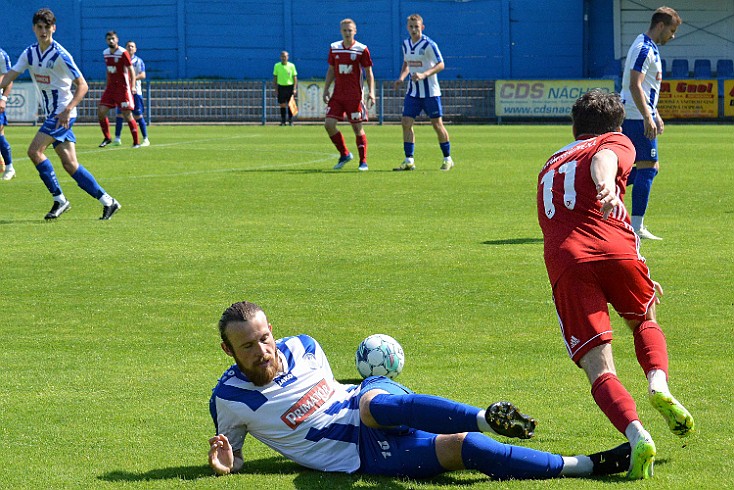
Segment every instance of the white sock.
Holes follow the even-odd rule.
[[[478,427],[481,432],[488,432],[493,434],[498,435],[491,427],[485,418],[486,410],[481,410],[477,415],[477,419]]]
[[[98,199],[100,203],[104,206],[111,206],[114,201],[112,197],[108,194],[105,193],[105,194]]]
[[[634,448],[638,440],[645,435],[649,435],[645,430],[641,423],[637,419],[629,424],[625,430],[625,435],[630,443],[633,449]]]
[[[654,392],[660,392],[669,393],[669,389],[667,381],[667,377],[664,371],[658,369],[654,369],[647,373],[647,377],[649,385],[649,393],[651,394]]]
[[[566,456],[562,456],[564,464],[559,476],[585,476],[593,474],[593,462],[588,456],[582,455],[570,457]]]
[[[67,201],[67,200],[64,194],[63,193],[61,194],[53,197],[54,201],[56,201],[60,203],[63,203]]]
[[[6,163],[6,170],[10,170],[13,169],[13,164],[11,163]]]
[[[638,216],[632,215],[631,218],[631,224],[634,229],[637,230],[642,229],[643,225],[644,216]]]

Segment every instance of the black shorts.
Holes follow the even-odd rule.
[[[294,91],[294,85],[278,85],[277,94],[278,103],[280,104],[287,103],[293,95]]]

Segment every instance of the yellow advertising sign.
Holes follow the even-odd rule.
[[[734,80],[724,80],[724,117],[734,117]]]
[[[497,80],[495,86],[495,114],[499,117],[515,116],[520,117],[557,117],[570,116],[573,104],[579,97],[590,90],[598,88],[608,92],[614,92],[614,81],[610,80]]]
[[[662,82],[660,95],[658,103],[658,109],[663,119],[670,118],[716,118],[718,114],[718,80],[672,80]]]

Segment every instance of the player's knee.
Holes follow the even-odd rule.
[[[374,418],[370,410],[370,403],[376,395],[387,393],[381,390],[371,390],[360,396],[359,407],[360,418],[363,424],[370,428],[378,429],[382,427]]]
[[[436,437],[436,455],[441,466],[447,470],[460,470],[465,468],[462,457],[462,445],[468,433],[460,433],[456,434],[441,434]]]

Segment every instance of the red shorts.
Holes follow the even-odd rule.
[[[561,276],[553,288],[553,297],[561,330],[569,355],[577,364],[589,350],[612,340],[612,329],[609,314],[608,303],[612,306],[622,318],[642,320],[655,297],[654,285],[649,276],[649,269],[643,260],[604,260],[580,263],[568,268]]]
[[[334,99],[330,99],[327,107],[326,118],[333,118],[342,121],[347,121],[351,123],[357,123],[369,120],[365,104],[361,97],[358,99],[344,100]]]
[[[118,86],[110,86],[108,85],[104,91],[100,101],[100,105],[112,108],[118,107],[121,110],[134,110],[134,101],[132,92],[124,87]]]

